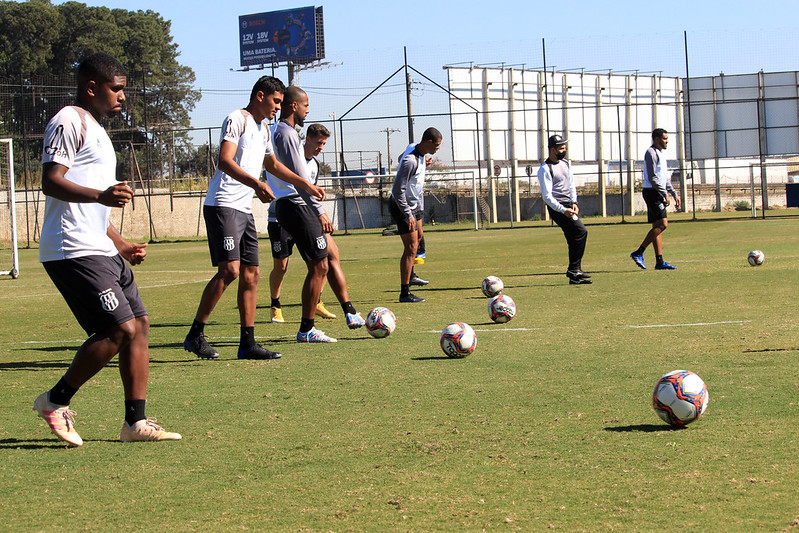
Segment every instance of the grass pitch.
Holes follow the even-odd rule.
[[[72,401],[84,447],[66,450],[31,409],[33,399],[62,375],[85,336],[36,260],[36,250],[23,250],[21,279],[0,278],[0,387],[3,392],[0,416],[0,530],[235,530],[290,531],[658,530],[671,529],[743,531],[797,529],[799,337],[796,332],[799,259],[795,218],[683,222],[677,216],[664,236],[666,259],[680,267],[676,272],[655,272],[651,248],[646,254],[650,270],[639,271],[629,257],[649,229],[647,223],[606,225],[591,218],[584,268],[594,274],[593,286],[569,286],[565,277],[566,245],[559,229],[540,222],[478,232],[454,226],[427,228],[428,262],[416,270],[432,284],[415,292],[428,300],[421,304],[397,304],[400,239],[371,232],[337,237],[354,303],[361,313],[382,304],[396,313],[398,329],[387,339],[372,339],[364,330],[348,331],[342,318],[316,321],[338,344],[301,346],[293,341],[299,322],[299,289],[305,270],[298,256],[292,258],[283,293],[285,324],[268,323],[268,242],[262,242],[263,274],[256,335],[263,344],[284,353],[281,361],[235,361],[239,325],[234,289],[224,296],[205,331],[222,359],[202,362],[181,348],[205,283],[212,275],[205,242],[153,244],[135,274],[152,320],[148,415],[185,437],[181,442],[123,444],[116,442],[122,422],[122,390],[115,362],[90,381]],[[653,385],[662,374],[682,367],[698,373],[709,386],[710,404],[703,418],[676,431],[663,424],[649,405]],[[462,360],[447,359],[438,346],[438,331],[456,319],[473,325],[479,339],[475,353]],[[489,274],[500,276],[519,310],[508,324],[491,324],[479,284]],[[763,267],[748,267],[745,254],[758,247],[767,254]],[[330,310],[338,308],[328,287],[322,295]]]

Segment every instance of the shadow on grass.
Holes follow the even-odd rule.
[[[609,427],[604,428],[605,431],[618,432],[652,432],[675,431],[683,430],[686,427],[677,427],[661,424],[638,424],[636,425]]]
[[[44,361],[25,361],[0,363],[0,371],[22,371],[67,368],[71,362],[71,358],[68,360]]]
[[[16,439],[10,438],[8,439],[0,439],[0,449],[16,449],[23,450],[46,449],[56,449],[71,448],[67,444],[57,439]]]
[[[792,348],[776,348],[756,349],[752,349],[742,350],[742,353],[759,353],[776,352],[795,351],[799,351],[799,348],[794,347]]]
[[[422,357],[415,357],[410,359],[417,361],[438,360],[449,360],[458,359],[456,358],[452,358],[445,356],[426,356]]]

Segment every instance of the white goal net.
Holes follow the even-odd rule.
[[[11,139],[0,139],[0,275],[9,275],[15,279],[19,276],[19,272],[16,213],[16,203],[14,178],[13,145]]]

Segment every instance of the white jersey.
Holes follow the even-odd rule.
[[[319,169],[319,165],[317,159],[313,157],[307,160],[307,168],[309,180],[313,185],[316,185],[318,181]],[[271,202],[268,209],[268,222],[272,222],[277,223],[276,210],[276,202]],[[266,171],[267,178],[272,175],[267,172]],[[276,180],[278,179],[273,177],[271,178]],[[280,183],[286,183],[279,180]]]
[[[116,184],[116,158],[112,143],[105,130],[87,110],[76,106],[68,106],[61,109],[48,123],[45,130],[42,164],[56,163],[69,168],[64,177],[77,185],[103,191]],[[67,202],[47,195],[39,246],[40,262],[54,261],[92,255],[114,256],[119,252],[107,234],[111,208],[95,202],[85,203]]]
[[[235,143],[237,148],[234,160],[246,173],[257,179],[261,176],[264,158],[274,155],[271,139],[271,132],[268,124],[264,120],[257,124],[250,113],[241,108],[227,116],[223,122],[220,140],[220,147],[224,141]],[[229,176],[222,171],[217,169],[209,185],[206,198],[204,204],[208,206],[227,207],[246,213],[252,213],[252,199],[255,191],[250,187]]]

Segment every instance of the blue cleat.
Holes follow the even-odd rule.
[[[655,269],[658,270],[673,270],[677,269],[677,266],[672,265],[665,261],[661,263],[656,264]]]
[[[635,252],[634,252],[630,254],[630,256],[638,267],[645,270],[647,268],[644,262],[644,258],[642,254],[639,254]]]

